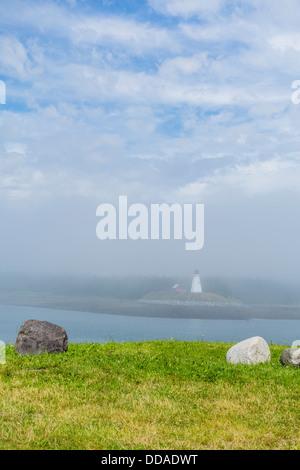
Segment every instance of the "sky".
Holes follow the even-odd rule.
[[[0,271],[113,275],[191,275],[195,268],[204,276],[229,276],[267,278],[299,282],[300,278],[300,212],[300,105],[295,98],[299,81],[300,35],[299,30],[300,2],[295,0],[108,0],[11,0],[0,4],[0,79],[6,90],[5,103],[0,103],[0,214],[1,220]],[[96,236],[97,206],[106,203],[117,205],[120,194],[127,196],[129,204],[205,204],[205,241],[202,250],[186,251],[185,240],[101,240]]]

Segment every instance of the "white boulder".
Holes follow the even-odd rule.
[[[262,337],[256,336],[240,342],[236,344],[227,351],[226,357],[226,361],[230,363],[236,364],[240,363],[245,364],[255,365],[261,363],[270,362],[271,356],[270,349],[266,341]]]
[[[281,355],[280,360],[281,364],[284,365],[291,365],[298,368],[300,367],[300,348],[286,348]]]

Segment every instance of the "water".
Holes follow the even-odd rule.
[[[117,342],[166,339],[183,340],[197,340],[219,342],[238,342],[252,336],[262,336],[269,343],[285,344],[290,345],[295,341],[300,339],[300,320],[264,320],[260,319],[242,320],[179,319],[170,318],[136,317],[81,312],[75,311],[57,310],[29,307],[5,305],[0,305],[0,339],[7,344],[15,343],[19,329],[23,322],[30,319],[45,320],[58,324],[66,329],[70,343],[89,342],[105,343],[113,340]]]

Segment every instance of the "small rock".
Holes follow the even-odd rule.
[[[270,362],[271,356],[270,350],[268,345],[266,341],[260,337],[256,336],[245,340],[238,343],[229,349],[226,355],[226,361],[235,364],[239,363],[255,365],[261,363]]]
[[[30,354],[36,355],[44,352],[51,353],[61,353],[68,350],[68,337],[64,328],[58,325],[46,321],[32,320],[27,320],[20,328],[15,345],[15,350],[22,356]]]
[[[300,367],[300,348],[286,348],[282,353],[280,357],[280,363],[283,365],[292,365],[295,367]]]

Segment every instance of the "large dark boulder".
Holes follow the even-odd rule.
[[[22,356],[31,354],[36,355],[46,352],[49,353],[61,353],[67,351],[68,347],[68,337],[64,328],[58,325],[46,321],[32,320],[28,320],[21,325],[15,345],[15,350]]]

